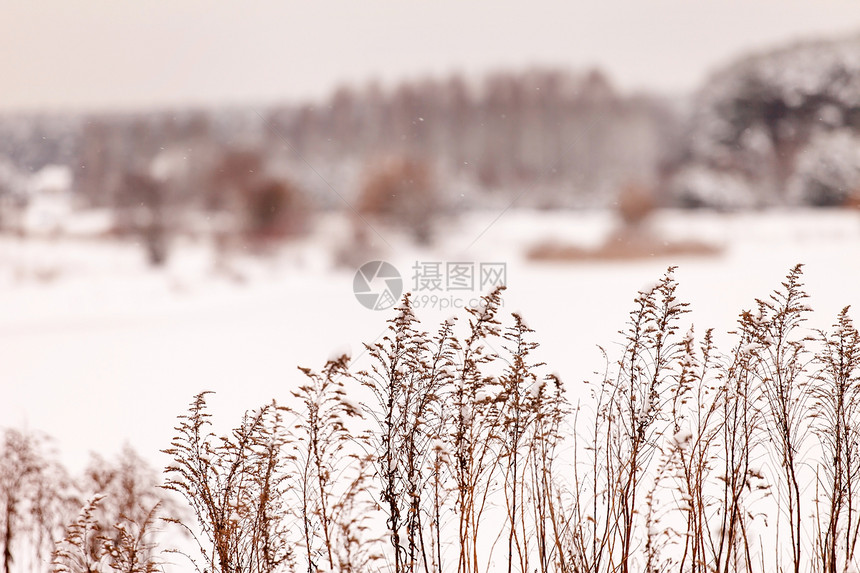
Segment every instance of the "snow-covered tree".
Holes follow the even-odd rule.
[[[799,169],[817,171],[810,163],[818,151],[804,152],[810,145],[850,155],[851,137],[841,136],[824,143],[819,133],[837,130],[860,131],[860,114],[857,107],[860,96],[860,35],[838,40],[805,42],[746,57],[715,73],[695,97],[687,144],[690,163],[746,181],[754,198],[744,198],[730,195],[707,198],[715,205],[773,204],[786,201],[789,181],[796,177]],[[682,187],[686,195],[703,198],[710,195],[709,189],[691,188],[689,179]],[[803,192],[802,199],[813,204],[821,204],[818,199]],[[699,183],[707,187],[713,183],[713,179],[699,177]]]
[[[790,183],[790,191],[793,197],[803,203],[819,206],[837,206],[845,204],[848,200],[860,193],[860,133],[844,130],[816,134],[806,148],[799,154],[796,171]]]

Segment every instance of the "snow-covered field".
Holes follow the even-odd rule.
[[[376,340],[394,311],[371,311],[360,305],[352,293],[355,268],[333,265],[332,250],[349,237],[344,221],[332,216],[320,222],[315,235],[274,258],[237,257],[232,264],[240,280],[213,271],[214,261],[206,244],[178,244],[166,270],[148,270],[139,247],[91,241],[0,239],[0,425],[38,429],[55,437],[64,462],[79,469],[91,450],[112,454],[126,441],[159,466],[164,462],[157,451],[169,444],[175,420],[195,393],[205,389],[217,391],[211,406],[224,427],[237,421],[241,412],[271,399],[287,400],[291,389],[302,377],[296,366],[320,367],[328,357],[344,351],[363,360],[361,343]],[[694,239],[720,245],[722,253],[713,257],[601,262],[537,263],[526,260],[523,253],[532,245],[548,239],[585,246],[597,244],[614,225],[608,213],[507,212],[492,225],[499,213],[471,214],[441,230],[435,248],[401,247],[405,242],[389,231],[381,230],[387,242],[371,255],[395,264],[410,290],[415,262],[506,262],[508,289],[503,300],[505,312],[518,311],[537,332],[541,357],[565,382],[572,398],[582,394],[581,381],[604,367],[598,344],[612,351],[636,291],[655,281],[670,264],[678,265],[679,296],[690,303],[698,332],[713,325],[720,334],[732,329],[738,312],[773,289],[796,262],[806,263],[805,279],[815,314],[809,326],[827,327],[845,304],[860,305],[860,213],[847,211],[779,212],[724,215],[708,213],[661,213],[652,224],[668,240]],[[425,307],[417,311],[429,327],[458,311]],[[481,294],[476,291],[442,293],[466,301]]]

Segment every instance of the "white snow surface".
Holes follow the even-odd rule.
[[[361,344],[379,339],[394,311],[368,311],[352,295],[354,269],[331,264],[331,229],[345,223],[336,219],[322,221],[318,233],[274,258],[237,257],[233,263],[242,281],[213,272],[213,257],[204,243],[177,243],[166,269],[148,270],[140,246],[94,241],[0,238],[0,425],[42,430],[55,438],[64,462],[79,470],[92,450],[109,455],[127,441],[158,467],[166,461],[159,451],[169,445],[176,419],[198,391],[215,390],[211,403],[218,431],[237,423],[242,412],[275,398],[284,401],[303,379],[297,365],[320,369],[335,349],[349,349],[359,368],[368,364]],[[382,246],[374,256],[391,262],[399,269],[409,290],[415,261],[507,262],[503,317],[516,308],[528,322],[541,346],[534,357],[560,376],[573,401],[589,396],[582,382],[605,368],[599,344],[613,357],[636,293],[659,278],[668,265],[677,265],[678,298],[691,304],[681,334],[694,322],[699,336],[709,327],[716,328],[718,343],[726,344],[739,312],[776,288],[794,263],[806,263],[804,279],[815,312],[807,326],[828,327],[845,304],[860,305],[860,213],[847,211],[793,211],[739,214],[660,212],[652,226],[668,240],[697,239],[724,247],[721,256],[603,262],[533,263],[523,257],[529,246],[550,240],[595,246],[612,227],[612,217],[604,213],[509,211],[492,224],[498,213],[478,213],[462,217],[442,230],[434,248],[412,248],[380,228],[392,248]],[[416,312],[431,333],[452,314],[452,309],[420,309]],[[477,293],[445,293],[477,298]]]

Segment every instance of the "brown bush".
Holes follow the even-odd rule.
[[[427,243],[431,238],[433,222],[440,208],[438,192],[430,166],[425,162],[401,156],[387,158],[368,167],[360,193],[358,204],[358,212],[364,217],[377,220],[387,225],[405,227],[419,243]]]
[[[256,150],[248,149],[235,149],[224,152],[209,174],[207,183],[208,191],[206,199],[207,209],[216,210],[229,209],[232,204],[231,198],[245,191],[259,183],[265,171],[265,161],[262,153]]]
[[[283,180],[267,179],[249,188],[242,194],[245,211],[245,233],[250,239],[263,240],[280,239],[294,237],[303,233],[307,230],[310,213],[306,202],[300,190],[292,183]]]
[[[692,240],[676,241],[665,241],[647,234],[626,232],[623,230],[612,233],[599,247],[591,248],[551,241],[539,243],[526,250],[526,258],[531,261],[550,262],[604,261],[645,259],[661,257],[703,257],[720,255],[721,251],[719,246]]]
[[[119,236],[131,236],[140,238],[145,249],[149,264],[155,267],[163,266],[167,262],[170,235],[177,231],[167,215],[170,199],[164,183],[141,171],[130,170],[122,174],[122,185],[117,196],[115,233]]]
[[[628,184],[621,189],[616,204],[617,213],[624,225],[631,227],[639,226],[652,214],[656,207],[656,202],[653,192],[647,187],[635,184]]]
[[[860,189],[856,189],[853,193],[849,194],[844,203],[844,206],[849,209],[860,210]]]

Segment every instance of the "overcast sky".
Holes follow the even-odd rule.
[[[460,71],[470,73],[535,64],[560,65],[577,69],[599,64],[622,89],[649,89],[671,94],[693,89],[713,67],[747,50],[764,48],[794,39],[860,32],[860,0],[530,0],[519,2],[472,0],[328,0],[221,2],[206,0],[2,0],[0,11],[0,109],[125,108],[195,104],[252,103],[303,99],[326,94],[340,83],[362,84],[375,77],[385,82]]]

